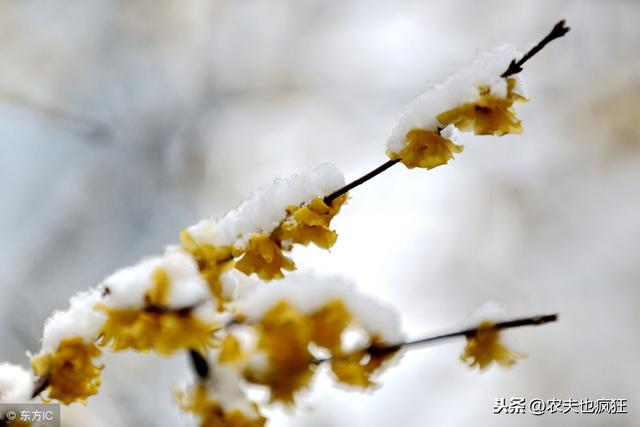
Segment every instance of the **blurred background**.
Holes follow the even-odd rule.
[[[375,392],[361,393],[336,386],[324,371],[294,409],[270,408],[271,426],[567,426],[638,426],[640,325],[640,25],[640,1],[524,0],[451,1],[189,0],[86,0],[0,1],[0,360],[28,364],[24,351],[38,351],[43,322],[54,309],[65,309],[70,294],[94,285],[111,272],[176,241],[179,230],[205,216],[224,214],[259,186],[322,161],[335,162],[351,180],[385,161],[384,143],[397,113],[432,80],[439,81],[481,49],[509,41],[526,50],[564,17],[573,30],[526,64],[524,75],[531,102],[518,108],[526,130],[522,137],[464,137],[465,151],[448,165],[428,172],[397,166],[356,191],[334,223],[341,236],[331,253],[298,247],[293,254],[299,267],[342,273],[356,281],[362,290],[397,308],[408,336],[419,337],[453,329],[472,311],[487,300],[498,300],[515,316],[560,312],[560,322],[538,328],[523,328],[514,333],[529,357],[511,370],[472,371],[459,362],[462,340],[411,352],[383,374]],[[187,359],[127,354],[106,356],[101,394],[64,410],[66,426],[176,426],[189,424],[173,402],[171,389],[190,380]],[[629,415],[492,415],[495,398],[553,399],[628,398]]]

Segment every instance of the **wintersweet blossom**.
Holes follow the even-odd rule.
[[[389,152],[388,155],[393,160],[399,159],[403,164],[409,168],[419,167],[420,168],[431,169],[438,166],[443,165],[453,158],[453,153],[462,153],[464,146],[453,143],[453,138],[442,136],[447,134],[452,127],[449,126],[440,132],[420,129],[413,129],[407,133],[407,143],[399,153]]]
[[[45,390],[48,394],[47,399],[55,399],[65,404],[71,403],[76,401],[85,402],[89,396],[97,394],[101,382],[99,377],[102,367],[94,364],[94,360],[100,356],[101,352],[95,344],[85,342],[81,337],[62,340],[57,351],[39,356],[32,359],[32,367],[35,374],[47,378],[47,386]]]
[[[235,268],[248,275],[255,273],[263,280],[270,280],[276,278],[283,278],[284,274],[282,270],[292,271],[296,269],[293,261],[283,253],[282,243],[270,235],[263,234],[252,237],[243,255],[235,264]]]
[[[502,331],[496,327],[496,324],[509,318],[507,311],[503,306],[494,301],[488,301],[473,312],[468,318],[466,324],[475,325],[476,332],[466,336],[467,342],[460,359],[472,367],[478,366],[482,370],[486,369],[494,362],[504,367],[508,367],[512,366],[520,359],[526,357],[525,353],[511,349],[517,345],[513,339],[507,340],[505,336],[506,331]]]
[[[371,379],[373,375],[377,373],[384,363],[393,358],[400,349],[399,345],[387,347],[375,337],[367,348],[344,355],[332,358],[331,363],[331,370],[338,380],[346,384],[357,387],[368,388],[375,384]]]
[[[515,91],[516,82],[515,78],[506,78],[507,92],[505,97],[493,93],[490,86],[479,86],[479,98],[474,102],[467,103],[448,111],[442,113],[437,116],[438,120],[445,125],[453,125],[462,131],[472,132],[478,135],[494,135],[501,136],[507,134],[517,134],[522,133],[522,125],[513,107],[514,102],[527,102],[526,98]]]
[[[467,336],[467,343],[462,354],[461,359],[472,367],[477,366],[482,370],[486,369],[494,362],[504,367],[509,367],[515,364],[519,358],[525,357],[523,353],[512,351],[500,338],[500,331],[496,328],[494,323],[489,321],[483,321],[478,325],[476,333]]]
[[[287,209],[287,217],[279,227],[274,232],[278,240],[282,242],[306,245],[313,243],[319,247],[324,249],[328,249],[332,247],[336,241],[337,237],[337,233],[329,228],[331,220],[339,211],[349,195],[343,194],[332,201],[328,206],[321,197],[317,197],[301,206],[289,206]]]

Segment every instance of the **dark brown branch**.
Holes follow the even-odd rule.
[[[559,316],[556,314],[547,315],[537,316],[496,323],[493,327],[499,330],[524,326],[535,326],[557,321]],[[400,347],[409,348],[447,339],[460,336],[464,336],[469,337],[473,336],[478,332],[478,328],[471,328],[464,330],[455,332],[406,342],[399,345]]]
[[[47,377],[38,377],[35,382],[34,385],[34,389],[31,396],[32,399],[36,397],[42,392],[49,386],[49,381]]]
[[[565,35],[571,29],[565,25],[565,21],[562,20],[556,24],[548,35],[544,37],[541,41],[526,53],[521,59],[517,61],[513,58],[506,71],[500,76],[505,78],[518,73],[522,71],[522,65],[544,48],[550,42]]]
[[[401,349],[410,349],[425,345],[432,344],[452,338],[463,336],[468,337],[474,336],[479,331],[478,327],[439,335],[405,342],[396,344],[392,344],[381,346],[372,346],[366,349],[366,352],[371,355],[381,356],[387,354],[395,352]],[[494,328],[499,330],[527,326],[537,326],[558,320],[558,314],[550,314],[517,319],[495,323]],[[317,359],[316,363],[320,363],[329,361],[333,358]]]
[[[400,158],[395,160],[389,160],[368,173],[337,190],[324,198],[324,204],[330,205],[337,198],[346,193],[352,189],[364,183],[378,175],[391,167],[400,161]]]
[[[209,365],[207,361],[198,351],[192,349],[189,350],[189,354],[192,366],[198,377],[200,381],[204,381],[208,378],[210,370]]]

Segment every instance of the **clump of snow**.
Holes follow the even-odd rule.
[[[80,292],[70,298],[70,306],[67,310],[54,312],[45,322],[40,354],[52,353],[56,351],[61,341],[68,338],[74,338],[79,337],[88,342],[94,341],[105,319],[104,314],[95,310],[94,307],[101,299],[101,291],[97,289]]]
[[[372,336],[376,336],[388,343],[397,343],[403,341],[398,314],[388,307],[361,293],[356,289],[355,285],[342,277],[331,275],[319,275],[311,273],[293,272],[280,281],[256,289],[238,302],[237,313],[247,316],[249,320],[258,321],[270,309],[281,301],[285,301],[302,313],[309,314],[321,308],[328,303],[337,300],[342,301],[354,320]]]
[[[117,271],[103,281],[100,286],[104,294],[102,303],[110,308],[121,309],[139,309],[145,307],[145,295],[155,284],[153,277],[155,272],[160,269],[166,273],[169,280],[168,308],[177,309],[193,306],[203,303],[209,299],[209,291],[206,283],[200,274],[195,260],[190,254],[178,247],[167,247],[163,255],[145,258],[137,264]]]
[[[500,77],[512,60],[521,56],[521,52],[512,45],[507,44],[484,51],[479,52],[471,63],[455,70],[453,74],[440,83],[432,84],[420,95],[409,104],[398,118],[387,141],[387,150],[393,153],[399,153],[403,148],[406,142],[406,133],[415,128],[436,131],[438,127],[443,127],[436,117],[440,114],[455,108],[463,104],[476,101],[479,96],[478,89],[481,85],[490,87],[491,93],[498,97],[507,97],[507,86],[506,79]],[[522,80],[519,73],[509,78],[514,78],[516,82],[514,92],[520,95],[525,96]]]
[[[286,216],[286,207],[293,205],[300,205],[311,200],[316,197],[323,197],[340,188],[344,185],[344,177],[341,171],[334,165],[330,163],[322,163],[307,170],[284,179],[277,179],[271,184],[256,191],[235,209],[229,212],[220,219],[211,218],[205,219],[187,229],[192,238],[199,244],[209,244],[215,246],[234,246],[240,249],[244,249],[252,236],[262,233],[269,233],[275,229]]]
[[[28,371],[22,367],[17,365],[6,363],[0,363],[0,403],[24,403],[31,400],[31,395],[34,389],[34,378],[30,371]]]

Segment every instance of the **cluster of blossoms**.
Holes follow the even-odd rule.
[[[292,272],[297,268],[290,255],[295,245],[313,244],[326,249],[333,247],[338,235],[329,226],[348,196],[326,197],[344,186],[343,174],[331,164],[323,164],[263,188],[220,219],[208,218],[180,232],[180,245],[167,247],[162,255],[150,257],[114,273],[93,289],[71,297],[69,309],[54,313],[46,322],[40,351],[31,357],[33,374],[13,365],[0,364],[0,401],[28,400],[34,394],[66,404],[87,399],[98,392],[102,367],[98,360],[105,349],[151,351],[168,356],[185,351],[194,352],[207,362],[208,372],[197,383],[177,393],[182,408],[198,416],[202,426],[262,426],[266,422],[257,404],[247,398],[246,389],[254,384],[268,388],[272,400],[292,404],[298,392],[309,384],[319,363],[329,363],[336,380],[355,387],[370,388],[379,369],[402,348],[403,338],[395,312],[357,292],[355,286],[339,277]],[[420,95],[399,119],[388,140],[387,155],[409,167],[432,168],[446,163],[463,148],[454,143],[455,130],[494,135],[521,132],[521,125],[514,112],[512,103],[525,100],[520,77],[498,78],[507,63],[519,53],[512,47],[506,46],[481,53],[469,66],[459,69],[451,77]],[[463,360],[482,369],[495,362],[508,367],[521,355],[504,346],[492,315],[479,319],[477,333],[468,335]],[[34,392],[34,376],[40,377],[41,386]]]
[[[452,158],[454,153],[461,153],[464,147],[454,143],[457,131],[472,132],[477,135],[496,135],[517,134],[522,132],[521,122],[516,116],[513,103],[526,101],[522,80],[519,74],[509,77],[500,77],[509,61],[521,54],[513,45],[504,45],[481,53],[468,65],[457,70],[443,82],[431,86],[411,103],[399,118],[388,140],[387,147],[387,155],[393,160],[399,160],[409,168],[419,167],[429,169],[445,164]]]

